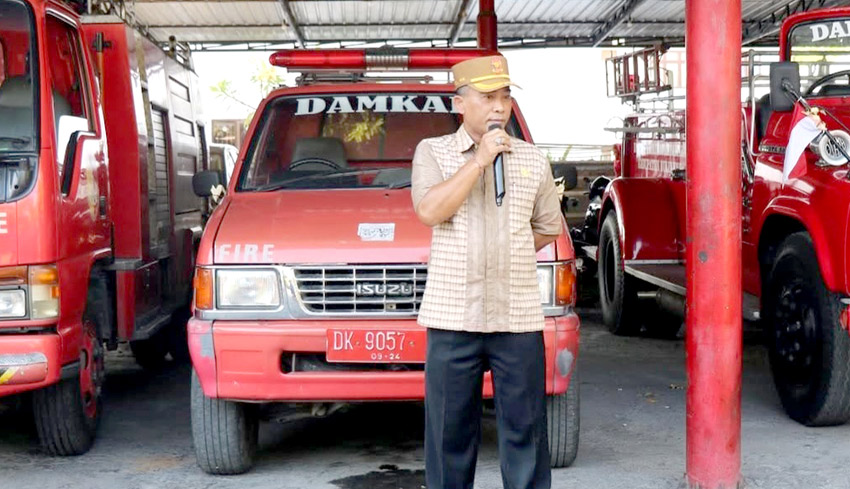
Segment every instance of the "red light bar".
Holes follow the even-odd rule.
[[[358,70],[362,71],[373,70],[412,70],[416,71],[427,70],[448,70],[455,64],[471,58],[499,54],[498,51],[486,49],[432,49],[428,48],[414,49],[381,48],[377,49],[356,49],[282,50],[270,55],[270,63],[275,66],[288,68],[293,71],[310,70]]]

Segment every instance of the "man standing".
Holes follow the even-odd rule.
[[[559,201],[548,161],[533,145],[509,136],[505,130],[511,116],[512,100],[506,59],[500,55],[467,60],[452,67],[456,92],[453,102],[464,124],[454,134],[422,140],[415,152],[412,174],[412,199],[418,218],[433,229],[427,284],[418,321],[427,328],[425,453],[427,489],[472,489],[480,435],[483,374],[489,368],[493,378],[503,485],[507,489],[545,489],[551,485],[545,404],[543,318],[536,267],[536,251],[556,240],[562,229]],[[506,193],[503,205],[496,206],[493,161],[502,152]]]

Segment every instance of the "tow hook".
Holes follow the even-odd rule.
[[[313,417],[322,418],[329,416],[335,412],[340,410],[347,405],[344,403],[317,403],[312,405],[311,414]]]

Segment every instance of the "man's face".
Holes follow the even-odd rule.
[[[482,93],[466,85],[454,99],[455,107],[459,113],[463,115],[464,125],[472,138],[477,141],[488,129],[492,124],[498,124],[501,129],[505,127],[510,117],[512,108],[512,99],[510,87],[505,87],[492,92]]]

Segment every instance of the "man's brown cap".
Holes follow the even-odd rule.
[[[452,68],[454,83],[456,89],[467,85],[480,92],[485,93],[494,91],[511,85],[518,86],[510,81],[507,61],[503,56],[496,55],[469,59],[456,64]]]

